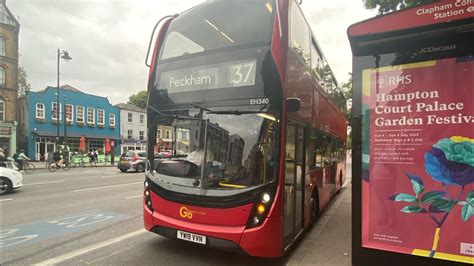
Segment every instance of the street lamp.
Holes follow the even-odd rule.
[[[59,143],[60,127],[59,125],[60,121],[60,110],[59,106],[60,106],[59,100],[60,98],[59,94],[60,82],[60,58],[62,58],[66,62],[72,59],[69,55],[69,54],[66,50],[62,50],[62,52],[58,47],[57,54],[57,93],[56,110],[57,126],[57,130],[56,145],[60,144]],[[63,122],[66,123],[66,121]]]
[[[66,109],[67,103],[67,97],[65,96],[63,96],[64,102],[63,111],[64,109],[64,139],[63,144],[66,145],[67,139],[67,107]]]

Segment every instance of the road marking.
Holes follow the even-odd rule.
[[[7,249],[14,249],[19,247],[20,245],[37,243],[44,240],[51,239],[81,231],[91,228],[106,227],[106,226],[129,218],[130,216],[122,214],[99,210],[88,210],[84,212],[72,214],[70,214],[60,217],[51,218],[26,224],[19,224],[12,227],[0,228],[0,251],[2,252]]]
[[[49,184],[56,183],[61,183],[66,181],[64,180],[60,180],[58,181],[42,182],[38,183],[24,184],[22,185],[26,186],[37,185]]]
[[[104,260],[120,253],[125,252],[123,251],[128,250],[132,247],[129,246],[118,250],[116,250],[116,251],[106,255],[106,256],[98,258],[90,262],[86,261],[84,262],[88,265],[93,264],[97,264],[97,262]]]
[[[131,199],[141,197],[144,195],[139,195],[137,196],[132,196],[125,198],[127,199]]]
[[[118,177],[124,177],[124,175],[120,175],[120,173],[119,173],[112,175],[108,175],[102,176],[99,178],[103,178]],[[137,176],[139,176],[137,175],[142,173],[131,173],[133,174],[128,174],[127,176],[131,176],[133,175],[134,177]]]
[[[0,202],[5,201],[9,201],[14,200],[12,198],[8,198],[6,199],[0,199]]]
[[[118,187],[123,186],[137,184],[143,184],[143,183],[141,180],[140,182],[136,182],[123,184],[107,186],[100,187],[88,188],[84,189],[74,190],[71,192],[78,192],[94,190],[110,188]]]
[[[90,252],[116,243],[138,235],[147,232],[144,228],[139,230],[135,231],[128,234],[124,235],[96,244],[68,253],[34,264],[35,265],[52,265],[57,264],[62,262],[76,257]]]

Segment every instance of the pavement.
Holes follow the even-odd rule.
[[[325,210],[313,228],[308,232],[297,246],[295,250],[290,254],[286,264],[291,266],[298,265],[336,265],[340,266],[347,265],[352,265],[351,260],[351,175],[351,161],[349,157],[347,161],[347,177],[341,193],[333,200],[328,209]]]

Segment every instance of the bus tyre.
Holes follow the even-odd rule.
[[[339,180],[338,188],[337,190],[337,194],[339,194],[342,190],[343,183],[342,182],[342,171],[340,171]]]
[[[313,193],[312,197],[311,198],[311,210],[310,223],[310,227],[312,227],[315,223],[319,215],[319,197],[317,193]],[[315,189],[317,189],[316,187]]]
[[[137,172],[144,172],[145,168],[146,167],[142,164],[138,164],[136,168]]]
[[[12,189],[12,184],[10,180],[4,177],[0,177],[0,195],[6,194],[10,192]]]

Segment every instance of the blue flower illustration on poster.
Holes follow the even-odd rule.
[[[425,213],[437,226],[434,236],[432,249],[429,256],[433,257],[436,252],[440,236],[440,232],[444,223],[453,209],[457,206],[461,207],[461,220],[468,221],[474,213],[474,190],[467,193],[465,199],[461,199],[466,186],[474,182],[474,139],[458,136],[452,136],[454,137],[441,139],[437,143],[433,145],[429,151],[425,153],[425,167],[426,173],[432,177],[432,179],[441,183],[443,187],[444,191],[424,191],[424,183],[422,178],[414,174],[406,173],[412,185],[415,195],[403,193],[397,193],[388,199],[399,202],[407,202],[411,204],[404,207],[400,211],[407,213]],[[448,186],[457,186],[459,190],[458,195],[451,195]]]

